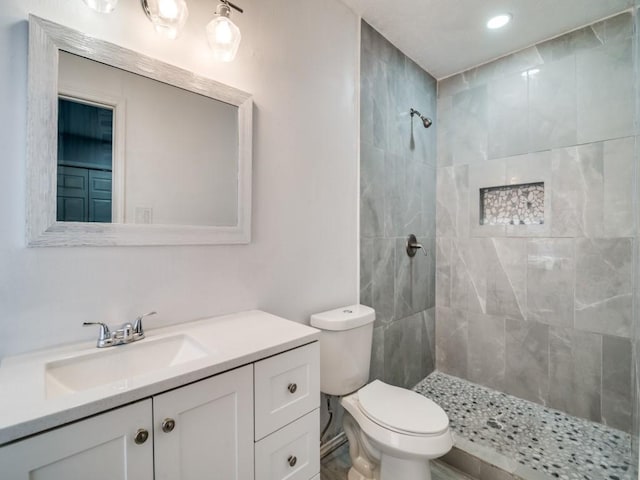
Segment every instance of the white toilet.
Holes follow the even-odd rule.
[[[450,450],[453,444],[446,412],[432,401],[413,391],[388,385],[378,380],[368,383],[375,310],[363,305],[354,305],[312,315],[311,325],[321,330],[320,344],[321,354],[321,391],[331,395],[344,396],[340,401],[346,411],[343,426],[350,444],[350,454],[352,465],[348,476],[349,480],[431,480],[429,460],[442,456]]]

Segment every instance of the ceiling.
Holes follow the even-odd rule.
[[[441,79],[526,47],[620,12],[630,7],[633,0],[378,0],[341,0],[407,55],[436,78]],[[502,29],[490,31],[484,26],[490,17],[505,12],[513,14],[513,21]]]

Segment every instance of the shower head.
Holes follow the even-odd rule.
[[[410,110],[410,114],[413,119],[413,115],[417,115],[421,120],[425,128],[429,128],[432,124],[433,123],[431,119],[420,114],[420,112],[412,108]]]

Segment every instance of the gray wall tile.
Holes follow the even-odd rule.
[[[524,319],[526,314],[526,264],[527,252],[525,239],[511,238],[496,238],[491,240],[496,257],[488,257],[489,263],[487,267],[487,286],[486,313],[493,315],[503,315],[517,319]]]
[[[575,274],[574,251],[574,241],[570,239],[529,239],[527,246],[528,259],[527,272],[527,319],[551,325],[573,326],[574,280]]]
[[[436,227],[437,235],[443,237],[467,237],[469,230],[469,168],[466,164],[465,166],[454,167],[438,168],[437,173],[436,196],[437,205],[436,210]]]
[[[632,347],[630,339],[604,336],[602,348],[602,420],[606,424],[624,431],[630,432],[632,416]]]
[[[470,313],[468,317],[468,336],[470,340],[468,344],[468,378],[473,382],[488,386],[498,390],[504,390],[505,370],[505,317]]]
[[[577,54],[577,111],[578,143],[583,143],[628,136],[633,133],[634,104],[628,100],[633,97],[633,78],[632,45],[630,40],[619,42],[612,42],[597,48],[582,51]]]
[[[528,117],[527,91],[528,85],[527,78],[518,73],[517,74],[494,80],[488,85],[488,137],[489,141],[488,150],[488,158],[492,159],[526,153],[528,149],[528,138],[529,134]]]
[[[450,307],[451,303],[451,240],[447,238],[438,238],[436,241],[436,305],[443,307]]]
[[[629,237],[633,235],[634,218],[633,214],[634,182],[633,178],[635,155],[635,137],[628,137],[604,142],[603,149],[604,171],[604,231],[606,237]]]
[[[386,383],[406,388],[412,387],[422,379],[422,342],[423,320],[421,313],[395,321],[384,329],[384,378]]]
[[[576,239],[576,275],[575,298],[575,328],[582,330],[626,337],[630,337],[632,308],[632,239]]]
[[[370,306],[373,304],[373,260],[374,254],[373,239],[361,237],[360,242],[360,303]]]
[[[592,26],[593,30],[601,42],[605,43],[615,41],[623,40],[631,38],[633,34],[633,17],[631,12],[625,12],[597,23]]]
[[[562,59],[584,50],[590,50],[598,47],[602,45],[602,41],[598,37],[591,26],[588,26],[536,45],[538,50],[545,63]]]
[[[426,377],[436,369],[436,349],[435,326],[436,311],[434,306],[425,311],[421,312],[423,329],[422,332],[422,367],[421,378]]]
[[[551,208],[553,219],[551,230],[552,236],[559,237],[602,236],[604,224],[604,151],[602,142],[553,150],[551,154],[552,161]]]
[[[385,376],[384,367],[385,354],[384,343],[384,327],[382,326],[374,328],[373,334],[371,358],[369,381],[376,379],[384,380]]]
[[[388,323],[394,319],[395,283],[395,239],[375,238],[373,242],[372,290],[372,303],[370,306],[376,310],[376,324]]]
[[[452,97],[448,96],[441,99],[437,102],[437,114],[438,122],[436,126],[437,136],[437,166],[442,167],[451,166],[453,163],[453,137],[454,131],[453,114]]]
[[[601,421],[602,336],[561,327],[551,327],[549,331],[549,405],[554,408],[559,409],[570,414],[596,421]]]
[[[467,362],[468,340],[468,324],[467,313],[462,310],[442,308],[436,307],[436,367],[439,371],[463,378],[468,378]]]
[[[576,64],[574,55],[561,60],[542,65],[533,70],[525,72],[528,79],[529,103],[530,151],[536,151],[545,150],[551,148],[576,144],[577,132],[577,113],[576,78]]]
[[[540,323],[517,320],[507,319],[505,325],[505,391],[515,396],[539,403],[545,404],[548,398],[549,390],[549,327]]]
[[[381,150],[367,143],[361,143],[360,178],[360,232],[361,236],[365,237],[384,236],[384,178],[385,173],[384,152]]]
[[[451,147],[453,164],[471,164],[486,161],[488,153],[488,98],[486,85],[457,93],[452,100],[452,112],[453,122],[452,126],[453,140]]]

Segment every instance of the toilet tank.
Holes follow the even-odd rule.
[[[375,312],[372,308],[362,305],[353,305],[311,315],[311,325],[320,330],[321,386],[321,391],[326,394],[342,396],[353,392],[364,386],[368,382],[369,376],[373,329],[373,323],[375,319]]]

